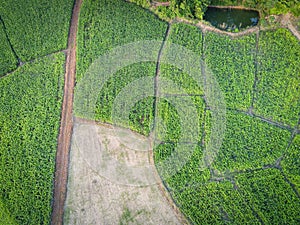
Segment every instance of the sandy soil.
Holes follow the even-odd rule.
[[[149,151],[151,147],[147,138],[122,128],[115,129],[111,126],[95,124],[81,120],[76,120],[74,124],[70,157],[70,166],[69,173],[68,192],[65,210],[64,224],[175,224],[180,224],[187,223],[182,220],[181,215],[177,214],[170,204],[168,199],[161,190],[161,184],[151,160],[149,156]],[[135,144],[131,144],[133,139]]]

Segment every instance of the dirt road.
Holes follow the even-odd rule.
[[[66,197],[66,191],[68,172],[68,165],[70,144],[73,124],[72,117],[73,95],[75,83],[76,61],[76,37],[78,24],[78,20],[80,8],[82,0],[76,0],[74,6],[71,21],[68,39],[68,46],[66,55],[65,76],[64,93],[61,118],[61,123],[58,140],[58,146],[56,156],[56,163],[54,185],[54,190],[53,199],[52,210],[51,225],[57,225],[62,224],[63,218],[64,208],[64,204]]]

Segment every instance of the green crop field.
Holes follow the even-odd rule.
[[[63,1],[55,0],[54,1],[40,0],[20,1],[16,0],[8,0],[6,1],[2,1],[0,7],[0,15],[5,24],[6,30],[17,55],[22,62],[28,61],[44,55],[66,49],[69,26],[73,4],[73,0],[67,0]]]
[[[279,170],[275,169],[267,169],[269,170],[256,171],[252,173],[248,173],[237,175],[236,179],[237,183],[238,189],[244,197],[246,202],[251,206],[252,210],[256,212],[261,220],[261,222],[266,224],[271,223],[274,221],[279,224],[298,224],[300,220],[299,210],[300,208],[300,201],[289,184],[285,181],[284,177]]]
[[[253,168],[258,168],[268,164],[271,164],[282,155],[287,147],[291,135],[289,131],[272,126],[265,122],[263,122],[256,118],[241,114],[227,112],[226,120],[227,128],[223,144],[213,165],[217,169],[222,171],[231,170],[229,171],[240,170],[245,170]]]
[[[0,201],[2,205],[9,213],[11,219],[20,224],[48,224],[50,219],[55,157],[59,127],[60,113],[62,98],[63,79],[65,55],[61,53],[40,59],[34,62],[24,65],[8,76],[0,79],[0,138],[1,142],[0,149],[0,175],[1,179],[0,186]],[[7,220],[10,218],[6,215]]]
[[[1,51],[0,60],[0,77],[4,74],[11,71],[15,69],[17,65],[17,61],[7,39],[3,25],[3,24],[0,23],[0,53]]]
[[[114,1],[106,0],[94,1],[88,0],[83,2],[80,13],[79,27],[78,40],[77,39],[78,46],[77,65],[78,69],[77,78],[79,81],[94,60],[95,60],[101,55],[107,52],[113,48],[120,45],[136,41],[147,40],[158,40],[162,41],[167,27],[166,23],[157,19],[153,14],[142,9],[134,4],[130,4],[122,1]],[[152,74],[153,77],[156,74]]]
[[[249,184],[242,182],[242,177],[255,172],[246,172],[273,165],[277,159],[284,155],[288,147],[287,159],[282,162],[289,178],[299,184],[297,173],[297,153],[299,156],[299,147],[295,150],[295,144],[288,148],[292,131],[272,125],[246,113],[251,107],[254,97],[254,110],[257,114],[256,105],[259,88],[255,89],[254,85],[255,77],[258,76],[258,88],[260,84],[260,70],[268,58],[264,59],[261,47],[264,36],[257,39],[256,34],[232,39],[223,35],[211,33],[206,33],[202,42],[203,36],[199,30],[187,25],[173,24],[171,28],[168,40],[182,45],[199,54],[203,54],[203,59],[216,78],[225,97],[226,104],[229,109],[226,116],[226,126],[225,138],[216,158],[210,168],[204,171],[199,168],[203,154],[203,148],[209,139],[210,133],[210,117],[211,113],[209,109],[197,111],[205,117],[204,130],[200,127],[205,134],[203,141],[195,150],[190,160],[179,172],[165,180],[165,185],[180,208],[193,224],[221,224],[225,223],[236,224],[252,223],[250,224],[270,223],[276,217],[263,208],[257,208],[262,204],[266,204],[263,198],[256,198],[257,191],[247,189]],[[158,106],[166,121],[165,135],[162,143],[155,150],[155,160],[158,164],[169,157],[176,150],[184,150],[188,145],[180,145],[178,141],[180,134],[180,125],[178,115],[170,105],[166,103]],[[270,210],[277,212],[282,211],[282,216],[288,219],[280,219],[281,223],[287,223],[296,224],[299,219],[294,213],[299,209],[299,199],[290,186],[283,178],[279,170],[273,169],[273,178],[279,181],[270,187],[289,188],[289,193],[281,198],[277,194],[272,201],[272,196],[265,196],[270,199]],[[199,98],[205,96],[201,88],[196,85],[189,76],[176,68],[168,65],[161,65],[160,75],[169,78],[179,85],[192,97],[196,94]],[[286,74],[286,80],[291,79],[289,83],[295,87],[297,72],[299,75],[300,70],[296,66],[291,74]],[[264,169],[261,173],[257,173],[257,178],[269,186],[268,177],[264,182]],[[292,47],[295,52],[292,56],[297,56],[296,50],[299,46],[294,38],[290,37],[295,43]],[[295,91],[289,96],[293,96],[294,104],[300,100]],[[282,67],[277,67],[276,73],[281,73],[286,70]],[[287,199],[294,199],[288,201],[285,206],[280,205],[280,201],[287,201]],[[286,208],[294,206],[297,210],[291,212]],[[264,97],[273,94],[268,92],[264,89]],[[271,114],[277,115],[279,107],[277,111],[273,109]],[[189,41],[181,34],[186,34],[190,37]],[[265,76],[275,76],[268,71]],[[271,46],[266,53],[271,54]],[[298,61],[293,58],[293,65]],[[268,31],[265,36],[274,32]],[[250,202],[252,198],[257,202]],[[177,95],[170,90],[172,95]],[[238,171],[238,176],[233,175]],[[181,33],[177,32],[180,27]],[[199,101],[196,105],[201,105]]]
[[[281,164],[284,172],[289,180],[295,185],[295,187],[298,191],[299,193],[300,189],[300,150],[299,152],[300,146],[300,135],[297,135],[294,139],[294,140],[291,144],[291,145],[287,150],[284,155],[284,157]]]
[[[252,99],[252,88],[254,83],[255,71],[256,42],[255,35],[256,34],[236,39],[232,39],[226,36],[222,36],[212,33],[205,34],[205,61],[208,67],[217,79],[222,91],[224,94],[227,107],[237,109],[246,110],[250,108]]]
[[[196,24],[209,2],[227,5],[242,3],[232,0],[222,1],[170,1],[170,6],[152,6],[148,0],[131,0],[137,4],[121,0],[84,0],[81,5],[76,44],[76,81],[74,96],[81,93],[80,84],[89,81],[90,69],[99,58],[115,48],[132,42],[156,40],[160,47],[150,52],[156,60],[137,62],[119,69],[107,79],[99,92],[90,90],[83,100],[82,112],[74,105],[74,116],[128,128],[154,140],[153,151],[154,162],[163,184],[178,208],[191,224],[300,224],[300,44],[300,40],[290,30],[279,23],[271,29],[260,24],[261,29],[241,35],[220,33],[207,29],[202,29]],[[0,224],[49,224],[52,208],[56,150],[61,116],[66,61],[68,34],[74,1],[39,1],[35,0],[25,1],[7,0],[0,5]],[[209,94],[215,95],[217,101],[223,101],[217,93],[208,93],[210,83],[206,83],[209,74],[215,78],[223,95],[226,107],[226,115],[221,122],[227,127],[222,134],[213,133],[214,116],[219,113],[211,101]],[[184,47],[191,56],[198,55],[197,67],[185,68],[187,61],[179,59],[185,65],[179,66],[163,61],[172,50],[172,44]],[[271,4],[269,0],[256,4],[263,14],[285,11],[288,6],[281,1]],[[222,142],[214,157],[207,152],[213,136]],[[114,118],[116,108],[121,111],[131,105],[127,118]],[[91,115],[84,111],[93,99],[97,99]],[[291,2],[292,13],[297,14],[298,6],[296,1]],[[96,87],[103,77],[98,77],[89,87]],[[246,0],[242,5],[254,7],[252,0]],[[153,86],[153,93],[148,95],[146,85]],[[139,97],[133,105],[130,96]],[[114,101],[122,99],[122,103],[116,106]],[[187,71],[196,72],[193,79]],[[124,60],[131,57],[125,51]],[[182,19],[169,20],[177,15]],[[159,18],[169,18],[167,22]],[[203,81],[203,88],[198,81]],[[174,54],[174,62],[178,55]],[[183,18],[192,20],[187,22]],[[160,82],[166,80],[171,83]]]
[[[275,31],[261,32],[260,37],[258,59],[258,70],[257,79],[258,79],[255,96],[254,107],[254,112],[268,118],[292,126],[297,125],[299,119],[300,105],[300,72],[300,47],[299,42],[287,29],[279,29]]]
[[[120,1],[113,2],[102,0],[97,2],[91,1],[84,1],[81,10],[81,17],[79,21],[77,68],[77,80],[79,82],[93,61],[97,60],[100,55],[106,53],[114,47],[131,42],[145,40],[162,40],[167,27],[166,23],[159,20],[153,15],[137,6]],[[120,70],[109,79],[99,94],[95,114],[95,118],[102,121],[112,123],[111,113],[114,99],[116,98],[121,90],[133,81],[139,78],[146,77],[154,77],[156,68],[154,62],[145,62],[131,65]],[[137,103],[131,111],[129,125],[131,129],[138,131],[143,134],[149,134],[151,129],[154,115],[153,102],[153,98],[146,98]],[[84,117],[86,115],[77,115]]]
[[[20,1],[10,0],[1,2],[0,7],[0,77],[5,76],[0,79],[0,183],[0,224],[49,224],[51,212],[56,149],[61,109],[65,55],[58,52],[67,48],[67,39],[73,4],[73,0],[61,1]]]

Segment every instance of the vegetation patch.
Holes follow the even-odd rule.
[[[297,125],[299,119],[300,105],[300,94],[299,90],[300,86],[300,81],[299,77],[300,71],[300,48],[299,41],[286,29],[278,29],[274,31],[261,32],[259,40],[258,63],[258,69],[256,91],[254,98],[254,112],[258,114],[278,122],[292,126]]]
[[[298,193],[300,192],[300,135],[296,135],[293,141],[290,146],[285,153],[282,162],[281,160],[281,165],[283,169],[284,174],[286,174],[287,178],[294,184],[296,189],[297,189]]]
[[[245,198],[245,201],[249,204],[260,219],[261,223],[267,224],[275,221],[279,224],[298,224],[300,220],[299,209],[300,211],[300,199],[296,196],[291,187],[284,179],[284,178],[278,169],[269,169],[267,170],[257,171],[250,173],[242,174],[236,177],[237,181],[237,185],[240,187],[240,191]]]
[[[217,157],[213,164],[213,167],[219,170],[224,171],[228,170],[232,171],[237,170],[244,170],[263,167],[265,165],[272,164],[284,153],[291,135],[289,131],[273,126],[256,118],[250,117],[250,116],[238,113],[227,112],[226,121],[227,127],[224,140]]]
[[[3,24],[0,23],[0,53],[1,51],[0,60],[0,77],[6,73],[11,71],[15,69],[17,65],[17,59],[16,59],[7,39],[3,25]]]
[[[32,0],[28,1],[8,0],[2,2],[0,6],[0,14],[5,24],[7,32],[13,47],[16,53],[22,62],[28,61],[44,55],[66,49],[69,26],[74,0],[68,0],[63,1],[55,0],[51,1],[43,0]]]
[[[256,35],[255,34],[234,39],[224,35],[225,36],[209,32],[205,36],[205,62],[212,73],[216,78],[224,95],[227,107],[236,109],[247,110],[250,108],[252,99],[252,91],[255,78]]]
[[[55,54],[25,65],[21,67],[15,72],[6,77],[0,79],[0,138],[1,142],[0,147],[0,197],[1,207],[6,209],[0,213],[9,213],[2,218],[10,218],[20,224],[48,224],[50,220],[54,170],[55,162],[55,156],[57,145],[62,97],[64,66],[65,54]]]

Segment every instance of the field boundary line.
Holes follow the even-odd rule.
[[[14,56],[18,63],[17,62],[17,67],[20,63],[21,65],[21,61],[14,48],[12,44],[8,35],[5,23],[1,15],[0,16],[0,22],[1,22],[3,26],[3,30],[5,34],[6,38],[8,42],[12,52],[13,52]]]
[[[59,225],[63,224],[64,211],[64,207],[66,199],[67,191],[68,170],[69,158],[69,153],[71,142],[71,138],[73,126],[73,119],[72,115],[73,105],[73,100],[75,83],[76,63],[76,40],[78,25],[80,8],[83,0],[75,0],[72,13],[69,30],[67,47],[66,56],[65,73],[64,88],[63,101],[61,113],[61,120],[58,141],[56,156],[54,184],[52,206],[51,225]]]
[[[69,49],[66,49],[57,51],[44,55],[43,55],[29,61],[23,62],[20,63],[15,69],[10,71],[6,73],[1,76],[0,75],[0,79],[1,79],[10,75],[18,71],[19,69],[20,68],[29,63],[33,63],[41,59],[55,55],[61,53],[67,54],[68,50]]]
[[[275,126],[282,129],[287,130],[291,132],[293,132],[295,129],[288,125],[282,124],[284,123],[277,122],[272,120],[256,114],[255,113],[251,113],[246,111],[238,110],[240,109],[226,108],[230,111],[231,111],[242,114],[247,115],[251,117],[256,118],[271,125]]]
[[[282,175],[285,182],[290,186],[297,197],[299,199],[300,199],[300,195],[296,188],[295,189],[295,184],[288,179],[286,175],[282,169],[279,169],[281,174]]]
[[[165,46],[169,35],[171,25],[172,24],[168,23],[167,29],[166,29],[164,38],[162,41],[162,43],[159,50],[156,65],[155,77],[154,82],[154,95],[156,98],[155,97],[154,108],[154,127],[156,126],[156,122],[157,112],[158,114],[157,110],[158,100],[157,96],[159,96],[159,92],[158,81],[160,73],[160,64],[161,56],[163,52],[163,50]]]
[[[290,185],[294,192],[300,200],[300,194],[295,187],[295,184],[287,178],[287,177],[283,169],[280,164],[282,160],[284,160],[285,157],[288,150],[291,146],[296,136],[299,132],[298,127],[300,123],[300,116],[298,122],[298,123],[295,127],[292,133],[289,141],[284,153],[282,155],[279,162],[278,161],[279,167],[279,169],[286,182]]]
[[[260,27],[256,34],[256,39],[255,54],[255,58],[254,63],[255,69],[254,76],[254,80],[252,88],[251,104],[249,109],[249,113],[252,114],[253,112],[254,105],[255,99],[256,89],[258,80],[259,64],[258,66],[259,49],[260,31]]]
[[[182,213],[172,197],[167,188],[167,187],[156,169],[155,171],[155,175],[157,182],[158,188],[165,199],[171,208],[174,212],[179,221],[183,224],[190,224],[189,222]],[[154,85],[154,94],[156,98],[154,104],[154,127],[156,126],[156,122],[158,111],[158,97],[157,99],[159,89],[158,86],[158,80],[160,73],[160,59],[163,52],[165,46],[167,42],[172,24],[172,22],[169,22],[166,30],[165,35],[160,48],[157,59],[156,66],[156,71]],[[155,146],[151,146],[151,150],[149,152],[149,162],[156,168],[154,160],[154,154],[153,147]],[[155,138],[155,135],[151,138]]]

